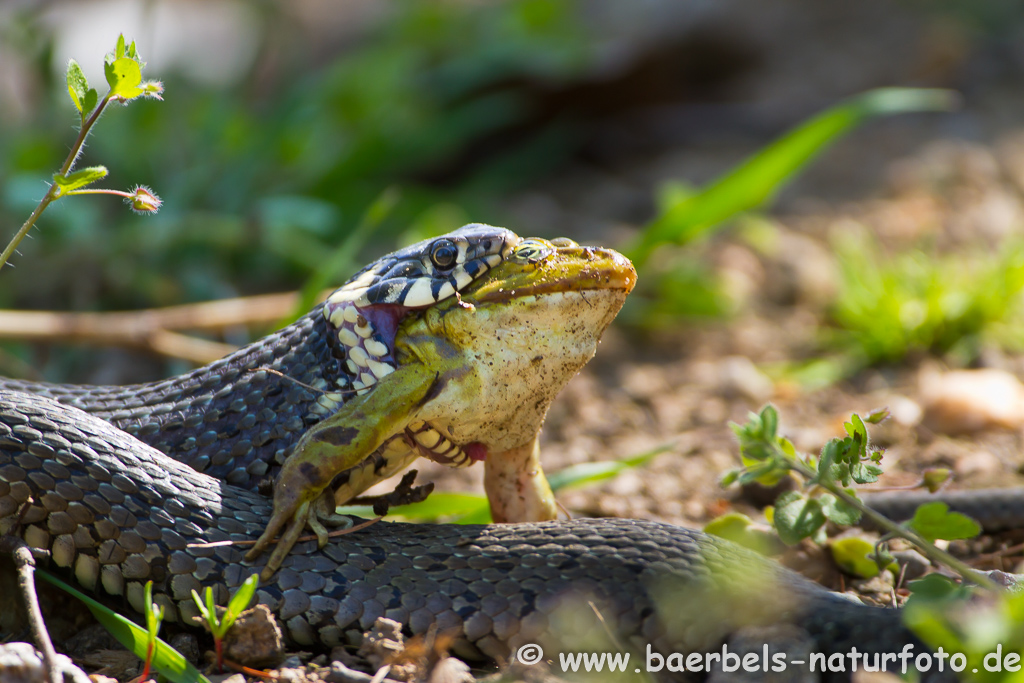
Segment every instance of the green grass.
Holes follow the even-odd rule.
[[[1011,241],[996,251],[981,249],[938,255],[922,250],[910,250],[891,256],[884,253],[873,239],[865,235],[845,234],[835,241],[835,251],[840,267],[840,290],[830,315],[837,328],[829,336],[829,344],[865,364],[899,361],[916,352],[945,354],[961,366],[976,358],[984,343],[1019,349],[1023,338],[1021,293],[1024,288],[1024,243]]]
[[[798,125],[705,187],[696,190],[669,180],[658,191],[659,213],[624,251],[640,270],[639,287],[628,302],[624,314],[626,321],[648,327],[663,325],[681,317],[721,315],[730,311],[730,303],[700,250],[694,243],[721,229],[738,215],[766,206],[793,179],[830,145],[862,124],[874,118],[908,112],[944,111],[954,107],[956,94],[945,90],[898,88],[883,88],[866,92],[834,106]],[[659,250],[663,258],[653,258]]]

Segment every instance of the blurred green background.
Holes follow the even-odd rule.
[[[136,41],[148,66],[143,76],[165,82],[165,102],[141,101],[107,111],[90,139],[81,163],[108,166],[107,187],[150,186],[165,202],[156,217],[137,216],[109,197],[76,197],[51,207],[3,275],[0,307],[65,310],[118,310],[296,289],[356,228],[374,202],[391,201],[386,216],[347,268],[403,243],[475,221],[507,226],[521,233],[623,246],[660,213],[667,194],[705,184],[803,119],[847,97],[880,85],[947,87],[961,91],[965,105],[955,114],[908,115],[877,122],[839,143],[779,197],[773,212],[798,213],[811,202],[841,202],[877,190],[890,162],[939,137],[990,141],[1018,126],[1024,109],[1024,8],[1008,0],[969,3],[880,0],[852,4],[794,0],[722,0],[717,2],[521,0],[505,2],[382,0],[224,0],[12,2],[0,8],[0,225],[12,235],[44,192],[76,133],[62,71],[73,56],[95,83],[102,83],[101,59],[121,31]],[[90,351],[51,351],[22,344],[5,344],[0,369],[9,374],[40,373],[50,379],[128,381],[180,370],[183,363],[136,356],[124,361]],[[696,246],[689,259],[674,261],[669,282],[648,292],[662,312],[716,316],[733,311]],[[258,331],[241,330],[227,340],[239,344]]]

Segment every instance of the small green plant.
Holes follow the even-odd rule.
[[[146,582],[144,596],[145,615],[148,638],[143,672],[140,676],[140,680],[144,681],[149,679],[152,660],[156,650],[159,629],[164,616],[164,607],[153,602],[152,597],[153,580]]]
[[[1024,683],[1022,655],[1024,651],[1024,591],[1014,589],[977,595],[977,591],[965,586],[958,586],[945,577],[934,573],[909,583],[912,593],[903,610],[903,621],[912,630],[936,653],[943,652],[949,657],[948,667],[964,680],[979,683]]]
[[[192,596],[214,639],[218,670],[223,668],[222,642],[224,637],[239,616],[250,604],[255,594],[259,580],[259,573],[254,573],[240,585],[224,609],[223,615],[218,615],[218,610],[213,598],[213,591],[211,587],[207,587],[205,593],[205,604],[196,591],[192,589]]]
[[[935,539],[953,540],[972,537],[980,533],[980,527],[963,514],[952,512],[942,503],[931,503],[921,506],[910,521],[899,525],[865,506],[856,493],[853,485],[875,482],[881,472],[882,451],[871,446],[866,425],[879,423],[887,417],[887,410],[875,411],[863,419],[855,413],[844,425],[847,435],[831,439],[817,456],[798,453],[791,442],[778,434],[779,417],[775,408],[768,404],[758,413],[751,413],[746,424],[731,424],[738,440],[743,467],[729,472],[723,479],[723,485],[754,483],[773,485],[794,473],[802,480],[802,488],[781,494],[771,511],[770,518],[781,540],[791,546],[808,537],[822,544],[826,541],[824,527],[828,520],[841,525],[854,525],[864,516],[885,532],[876,548],[875,557],[880,568],[888,566],[891,560],[884,551],[883,544],[895,537],[907,540],[934,562],[944,565],[980,585],[992,588],[996,586],[990,579],[933,545]],[[852,547],[841,548],[840,556],[853,566],[858,562],[856,549]]]
[[[832,345],[857,359],[850,367],[898,361],[915,351],[946,353],[963,365],[976,358],[985,339],[1007,347],[1019,347],[1022,329],[1020,319],[1024,289],[1024,243],[1010,241],[994,253],[989,249],[938,256],[916,249],[892,256],[884,255],[876,242],[865,233],[847,233],[837,237],[834,249],[840,265],[840,292],[830,315],[839,328],[831,337]]]
[[[141,73],[144,67],[134,41],[127,45],[123,34],[118,37],[115,49],[105,57],[104,70],[109,89],[101,100],[96,90],[90,87],[83,71],[75,60],[70,60],[66,72],[66,78],[69,95],[80,116],[79,133],[65,161],[53,176],[53,182],[39,203],[0,255],[0,268],[4,265],[22,240],[50,204],[66,196],[89,194],[108,194],[121,197],[138,213],[153,214],[159,209],[162,200],[147,188],[139,185],[130,191],[89,188],[87,187],[107,176],[108,172],[104,166],[95,166],[72,170],[93,127],[111,102],[125,103],[140,97],[162,99],[163,87],[159,81],[143,81]]]
[[[151,668],[173,683],[210,683],[208,679],[204,676],[179,653],[149,631],[136,624],[43,570],[37,570],[36,575],[71,595],[84,603],[95,617],[111,634],[116,640],[142,660],[149,660]],[[151,605],[151,593],[147,593],[146,602]],[[147,626],[150,618],[147,611]]]

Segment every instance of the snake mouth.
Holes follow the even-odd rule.
[[[627,294],[635,287],[637,274],[632,264],[626,257],[611,249],[574,246],[568,247],[550,247],[550,253],[535,261],[517,261],[514,256],[494,269],[487,280],[463,293],[462,300],[471,303],[500,303],[523,297],[565,292],[575,292],[591,290],[620,290]]]

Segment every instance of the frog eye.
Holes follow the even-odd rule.
[[[430,252],[430,257],[434,266],[443,270],[448,269],[456,265],[458,257],[458,249],[454,243],[447,239],[440,239],[433,243]]]
[[[531,239],[527,239],[522,241],[515,250],[514,255],[518,259],[533,263],[541,261],[552,253],[552,249],[543,241]]]

